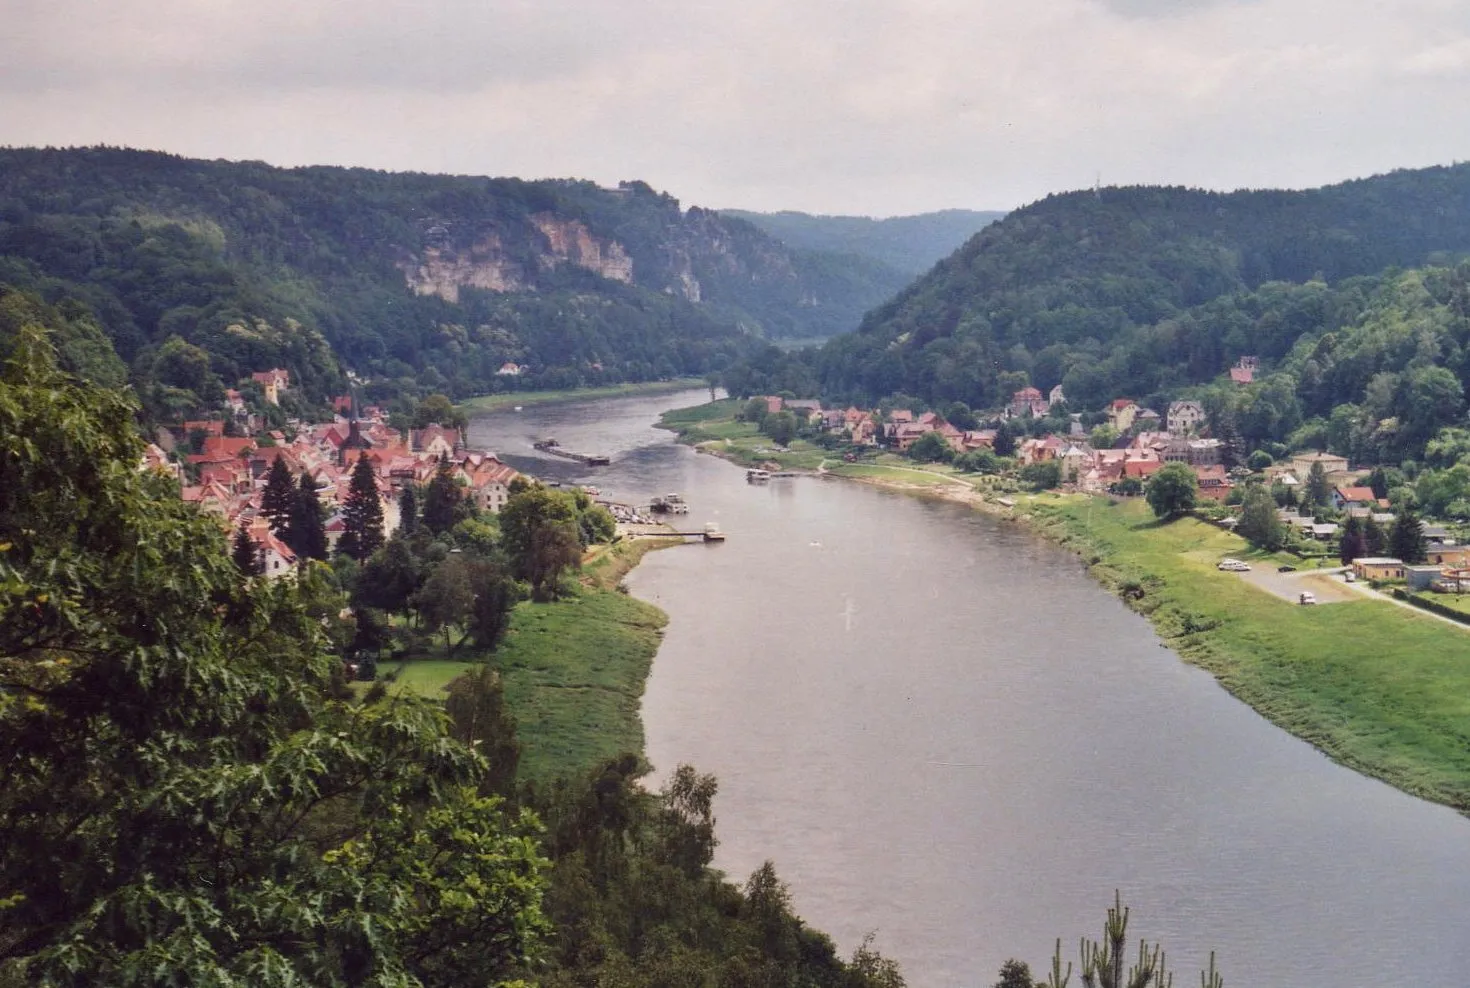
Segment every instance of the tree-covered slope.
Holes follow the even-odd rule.
[[[172,337],[205,350],[213,372],[229,383],[245,372],[284,364],[313,392],[337,386],[343,368],[465,395],[489,389],[504,361],[526,365],[536,383],[554,387],[705,372],[740,354],[754,336],[820,337],[853,326],[878,297],[863,291],[873,273],[863,261],[793,251],[747,223],[681,204],[637,181],[609,189],[578,181],[527,181],[321,167],[282,169],[255,162],[200,161],[152,152],[93,149],[0,149],[0,281],[38,292],[50,302],[79,298],[89,305],[125,363],[148,372]]]
[[[794,211],[767,213],[725,209],[723,215],[746,220],[791,247],[805,250],[854,255],[870,259],[898,274],[906,275],[905,281],[926,271],[937,262],[958,248],[983,227],[1003,217],[1005,212],[956,209],[881,219],[867,217],[815,215]]]
[[[1222,372],[1242,353],[1257,352],[1249,334],[1230,346],[1224,333],[1208,332],[1179,360],[1126,345],[1144,327],[1162,327],[1222,296],[1250,291],[1269,282],[1302,283],[1317,277],[1330,284],[1390,268],[1456,259],[1470,247],[1470,165],[1399,172],[1315,190],[1214,193],[1178,188],[1103,189],[1048,197],[991,225],[865,320],[859,332],[832,340],[820,357],[821,380],[832,394],[875,396],[900,391],[991,406],[1001,403],[1020,374],[1044,389],[1063,382],[1070,398],[1092,403],[1117,386],[1139,391],[1153,382],[1198,383]],[[1297,332],[1323,325],[1321,317],[1294,311],[1286,317],[1304,319]],[[1133,369],[1100,366],[1126,352]]]

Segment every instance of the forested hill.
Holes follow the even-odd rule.
[[[1246,191],[1224,194],[1177,188],[1111,188],[1051,196],[986,227],[959,250],[866,318],[858,332],[832,340],[817,359],[823,390],[834,396],[875,397],[897,392],[994,408],[1022,378],[1043,389],[1062,383],[1072,405],[1091,407],[1119,394],[1144,395],[1204,382],[1222,373],[1244,352],[1271,361],[1284,355],[1303,332],[1322,329],[1325,319],[1298,312],[1238,312],[1212,324],[1203,309],[1213,300],[1251,292],[1269,282],[1338,281],[1399,266],[1450,263],[1470,249],[1470,164],[1393,173],[1309,191]],[[1306,318],[1289,333],[1281,331],[1282,318]]]
[[[852,326],[895,285],[873,286],[869,262],[789,249],[748,223],[689,207],[636,181],[609,190],[584,181],[526,181],[321,167],[282,169],[255,162],[205,161],[125,149],[84,149],[0,149],[0,282],[39,292],[50,302],[84,299],[135,374],[149,374],[162,344],[174,337],[207,352],[211,373],[229,384],[244,373],[283,364],[313,391],[334,386],[344,368],[462,395],[486,390],[505,361],[526,365],[535,384],[557,387],[705,372],[721,365],[760,335],[817,338]]]
[[[856,255],[871,259],[904,276],[904,282],[924,272],[955,250],[986,225],[1003,217],[1005,212],[955,209],[881,219],[867,217],[816,215],[793,211],[764,213],[726,208],[722,215],[746,220],[792,247],[807,250]]]

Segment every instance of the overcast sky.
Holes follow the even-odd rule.
[[[1470,0],[282,0],[6,0],[0,39],[0,144],[122,144],[198,156],[531,177],[640,178],[690,204],[886,215],[950,207],[1011,208],[1053,192],[1094,184],[1165,183],[1223,188],[1309,185],[1470,157]]]

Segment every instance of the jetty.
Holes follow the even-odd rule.
[[[611,461],[609,456],[601,454],[593,454],[577,452],[565,449],[553,437],[532,442],[534,449],[591,466],[608,466]]]
[[[667,535],[681,537],[687,540],[696,540],[707,543],[723,543],[726,539],[726,535],[716,523],[707,523],[701,531],[667,531]]]

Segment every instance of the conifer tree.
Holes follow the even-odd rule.
[[[1368,485],[1372,490],[1375,497],[1380,499],[1387,498],[1389,489],[1388,479],[1384,469],[1381,465],[1374,468],[1369,477]]]
[[[264,562],[261,551],[249,534],[243,520],[237,529],[233,540],[231,558],[242,574],[246,576],[258,576],[264,574]]]
[[[1371,515],[1363,523],[1363,531],[1365,555],[1371,557],[1382,556],[1387,546],[1387,540],[1382,528]]]
[[[303,471],[292,501],[287,543],[300,560],[307,558],[325,560],[327,556],[327,542],[320,504],[315,484],[309,474]]]
[[[427,487],[423,512],[423,523],[433,534],[440,534],[451,528],[464,517],[461,504],[462,493],[451,472],[451,465],[447,457],[441,456],[435,475]]]
[[[1363,533],[1363,523],[1357,516],[1349,516],[1344,525],[1340,545],[1340,562],[1344,565],[1350,565],[1355,559],[1368,556],[1366,540]]]
[[[413,485],[405,485],[400,493],[399,498],[400,528],[405,536],[411,535],[418,527],[418,517],[417,496]]]
[[[343,507],[344,530],[337,546],[338,552],[361,561],[372,555],[384,542],[383,515],[372,464],[366,457],[359,457],[351,475],[349,492]]]
[[[277,455],[268,474],[266,486],[261,496],[261,513],[269,521],[272,532],[283,539],[289,527],[292,508],[296,495],[295,485],[290,471],[281,457]]]
[[[1320,462],[1314,462],[1310,468],[1306,482],[1306,501],[1313,507],[1324,507],[1329,503],[1331,496],[1331,486],[1328,480],[1325,470]]]
[[[1391,556],[1407,564],[1421,563],[1426,559],[1422,524],[1411,507],[1405,506],[1401,510],[1392,530],[1389,548]]]

